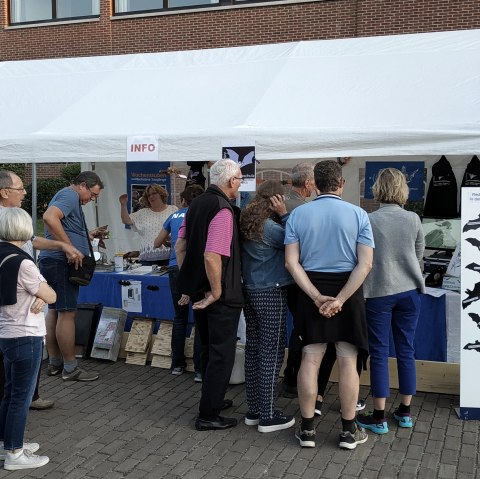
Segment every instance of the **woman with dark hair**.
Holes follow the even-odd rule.
[[[187,212],[188,208],[193,200],[198,196],[204,193],[204,189],[198,185],[193,185],[186,188],[180,195],[182,208],[168,217],[153,244],[155,248],[160,248],[170,236],[171,240],[171,252],[169,264],[169,279],[171,294],[175,312],[171,339],[172,357],[171,371],[173,375],[182,375],[187,364],[184,351],[189,311],[189,305],[179,305],[178,302],[182,295],[178,290],[177,285],[177,279],[179,270],[176,259],[175,250],[175,246],[178,236],[178,232]],[[200,358],[200,335],[196,334],[194,340],[194,353],[193,357],[195,373],[194,378],[195,382],[202,382]]]
[[[4,459],[4,469],[9,470],[16,470],[40,467],[48,463],[50,458],[33,454],[40,448],[38,443],[24,443],[24,433],[29,407],[31,403],[42,356],[44,338],[46,331],[44,313],[32,313],[32,305],[38,298],[49,304],[56,302],[56,294],[40,273],[31,256],[20,248],[33,236],[32,220],[27,212],[18,207],[0,208],[0,350],[3,355],[3,362],[5,373],[5,381],[2,401],[0,408],[0,459]]]
[[[422,258],[424,250],[424,237],[420,219],[417,214],[403,209],[408,199],[409,190],[403,173],[395,168],[388,168],[381,171],[372,188],[375,200],[380,202],[380,208],[369,215],[376,247],[372,269],[364,284],[370,358],[370,372],[374,411],[357,416],[357,424],[378,434],[388,433],[388,426],[385,414],[386,399],[389,395],[389,371],[388,364],[390,331],[392,332],[395,346],[401,403],[392,415],[401,427],[410,428],[414,425],[410,410],[411,400],[416,391],[416,377],[414,347],[415,332],[420,310],[420,301],[419,292],[424,292],[424,283],[419,262]]]
[[[145,189],[141,201],[146,207],[139,210],[133,213],[129,214],[127,208],[128,197],[126,193],[119,197],[121,208],[121,218],[124,225],[131,225],[133,230],[139,233],[141,238],[140,249],[140,260],[144,265],[155,264],[164,265],[168,264],[168,259],[170,255],[170,248],[164,245],[160,248],[154,248],[154,241],[167,218],[173,213],[179,209],[175,206],[167,204],[168,196],[166,189],[156,184],[150,184]]]
[[[258,431],[265,433],[288,428],[294,425],[295,419],[275,409],[274,403],[276,384],[283,360],[286,340],[286,323],[287,297],[286,286],[293,283],[293,279],[285,269],[284,238],[285,233],[284,224],[288,216],[285,205],[284,190],[280,182],[269,180],[260,185],[255,196],[242,212],[240,222],[240,229],[242,236],[242,269],[245,294],[246,342],[246,359],[245,368],[248,411],[245,418],[246,425],[258,425]]]

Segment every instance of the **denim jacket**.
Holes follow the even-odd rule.
[[[285,267],[284,239],[285,233],[284,224],[280,225],[272,220],[268,218],[264,226],[262,241],[247,240],[243,240],[242,245],[242,262],[243,286],[246,291],[256,291],[285,286],[295,282]],[[283,224],[286,220],[288,215],[282,218]]]

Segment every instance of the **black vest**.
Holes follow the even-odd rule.
[[[230,249],[230,257],[222,257],[222,293],[219,302],[234,307],[243,307],[243,299],[241,278],[240,245],[239,239],[238,216],[234,208],[226,196],[217,186],[213,185],[207,189],[205,193],[195,198],[189,208],[186,215],[186,255],[178,276],[178,285],[180,292],[187,294],[196,300],[211,288],[206,274],[204,262],[204,254],[207,240],[209,224],[220,210],[227,208],[232,212],[234,218],[233,225],[233,234]]]

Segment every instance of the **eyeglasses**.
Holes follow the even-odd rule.
[[[233,176],[233,178],[239,180],[241,184],[242,182],[242,185],[245,181],[243,177],[239,177]]]
[[[26,189],[24,187],[20,188],[8,187],[2,189],[12,190],[26,192]]]
[[[92,191],[91,190],[87,185],[86,188],[89,192],[91,196],[93,199],[97,199],[99,195],[99,193],[96,193]]]

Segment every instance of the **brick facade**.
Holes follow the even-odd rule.
[[[168,51],[172,51],[320,39],[327,39],[480,28],[480,2],[476,0],[319,0],[315,1],[262,3],[251,7],[236,7],[214,8],[171,14],[148,15],[132,17],[111,17],[112,0],[100,0],[100,16],[98,20],[85,22],[9,28],[7,22],[7,0],[0,0],[4,28],[0,32],[0,44],[1,60],[15,60]]]

